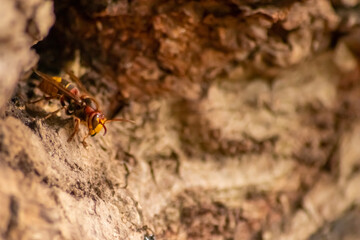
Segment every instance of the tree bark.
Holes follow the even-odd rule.
[[[292,239],[360,239],[358,225],[360,218],[359,204],[360,128],[359,111],[360,73],[360,0],[278,1],[267,0],[131,1],[89,1],[1,0],[4,19],[0,24],[0,104],[2,108],[0,130],[0,221],[0,238],[9,239]],[[46,114],[59,108],[59,100],[29,104],[43,95],[37,87],[39,81],[31,72],[31,66],[52,75],[67,78],[66,71],[72,69],[86,87],[88,93],[96,98],[108,118],[122,118],[134,120],[136,124],[115,122],[107,124],[108,135],[99,134],[87,140],[90,147],[84,148],[81,142],[88,130],[86,125],[80,126],[80,131],[71,142],[66,142],[75,127],[64,111],[45,120]]]

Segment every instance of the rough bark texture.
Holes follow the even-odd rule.
[[[58,100],[34,104],[26,103],[41,96],[34,76],[19,81],[13,97],[9,99],[16,83],[38,59],[29,47],[44,37],[53,22],[52,1],[1,0],[2,10],[8,20],[0,22],[0,70],[2,78],[0,84],[0,104],[3,108],[0,130],[0,214],[0,239],[150,239],[153,233],[157,239],[292,239],[296,240],[345,239],[359,239],[360,163],[360,0],[278,1],[267,0],[181,1],[141,0],[135,1],[57,1],[53,2],[56,21],[48,36],[33,47],[39,55],[38,68],[45,72],[62,75],[66,69],[73,69],[93,96],[98,99],[106,116],[133,119],[137,124],[110,123],[106,137],[100,134],[88,140],[90,146],[86,150],[80,142],[87,130],[84,125],[72,142],[66,142],[73,129],[73,122],[62,113],[44,120],[46,114],[59,108]]]
[[[38,58],[34,51],[30,49],[32,45],[41,39],[47,34],[50,27],[54,21],[54,17],[52,11],[53,4],[51,2],[42,0],[2,0],[1,2],[0,14],[1,18],[0,27],[0,71],[1,75],[0,88],[0,110],[8,99],[9,99],[18,80],[25,70],[29,70],[36,62]]]

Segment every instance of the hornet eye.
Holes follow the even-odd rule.
[[[95,115],[92,120],[92,125],[93,129],[95,129],[99,123],[99,115]]]

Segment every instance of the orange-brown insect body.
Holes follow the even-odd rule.
[[[108,120],[100,110],[97,101],[92,97],[85,94],[81,95],[79,89],[72,83],[62,78],[58,77],[52,77],[48,75],[35,70],[34,71],[37,75],[41,77],[42,81],[39,85],[39,89],[47,95],[49,95],[43,99],[59,98],[62,108],[54,112],[55,113],[62,109],[66,109],[66,114],[74,116],[75,123],[75,127],[74,131],[68,140],[69,142],[77,132],[79,123],[82,122],[86,123],[89,131],[83,140],[83,144],[85,145],[85,140],[89,135],[94,136],[104,128],[105,131],[104,136],[106,132],[105,122],[118,121],[133,122],[125,119],[116,119]],[[74,73],[69,73],[70,77],[79,83],[81,82],[72,74]]]
[[[39,85],[38,88],[44,93],[52,97],[56,97],[63,94],[62,92],[57,85],[55,85],[51,82],[43,79]],[[52,79],[52,81],[56,82],[70,92],[77,96],[78,96],[80,92],[79,91],[77,87],[75,85],[64,79],[59,77],[51,77]]]
[[[52,97],[56,97],[58,95],[59,89],[54,86],[50,84],[45,81],[42,81],[39,86],[38,86],[41,91],[48,95]]]

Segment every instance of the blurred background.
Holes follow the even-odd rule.
[[[0,77],[0,206],[0,239],[212,239],[259,240],[282,239],[307,240],[336,239],[360,239],[360,171],[360,0],[223,0],[172,1],[154,0],[102,0],[98,1],[0,0]],[[44,94],[38,89],[39,79],[32,72],[32,68],[70,80],[65,71],[72,70],[79,78],[89,94],[96,98],[107,118],[124,118],[134,120],[135,124],[115,122],[107,124],[108,135],[99,134],[88,140],[88,149],[80,143],[88,130],[86,125],[80,126],[80,131],[71,142],[66,142],[74,128],[73,120],[63,112],[44,120],[46,114],[60,108],[58,99],[29,104]]]

